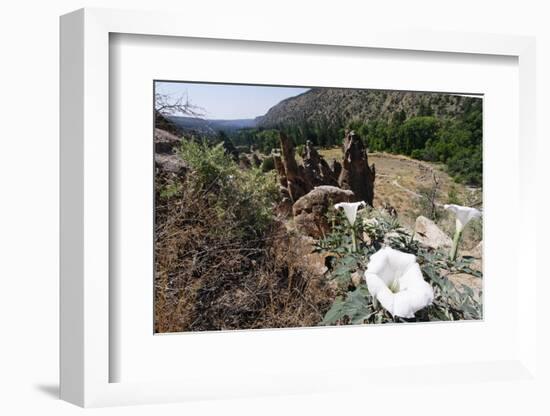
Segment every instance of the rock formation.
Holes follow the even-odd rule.
[[[306,142],[302,154],[303,164],[298,164],[295,158],[295,149],[294,144],[290,138],[285,134],[281,132],[280,135],[281,153],[277,152],[273,152],[274,164],[279,177],[280,185],[286,189],[291,201],[294,202],[317,186],[328,185],[338,187],[338,176],[341,170],[341,165],[336,161],[333,162],[333,167],[331,168],[324,158],[319,154],[310,141]]]
[[[274,166],[279,180],[279,191],[281,195],[281,201],[278,207],[278,212],[286,216],[287,215],[292,212],[292,203],[290,195],[288,189],[288,182],[286,178],[286,174],[282,159],[280,153],[274,149],[271,154],[274,162]]]
[[[297,227],[306,234],[317,238],[321,237],[328,229],[325,216],[330,204],[363,200],[372,206],[373,201],[374,167],[369,167],[365,148],[358,136],[351,132],[346,135],[344,146],[345,159],[342,165],[334,159],[331,167],[317,151],[310,140],[306,142],[302,155],[303,164],[298,164],[296,160],[294,143],[287,135],[281,132],[280,137],[281,153],[273,152],[274,165],[278,174],[283,202],[281,205],[288,209],[289,203],[293,204],[292,209]]]
[[[160,154],[156,153],[154,157],[156,173],[158,174],[173,175],[177,176],[181,178],[185,177],[188,168],[183,160],[176,155]]]
[[[287,184],[287,188],[291,201],[294,202],[311,190],[312,186],[306,182],[303,172],[300,170],[295,158],[295,149],[294,144],[290,138],[281,132],[279,138],[281,146],[282,160]]]
[[[340,162],[339,162],[335,159],[333,159],[330,165],[329,165],[333,173],[335,178],[339,178],[340,175],[342,170],[342,166]]]
[[[327,220],[326,214],[331,206],[340,202],[348,202],[354,200],[354,195],[352,191],[348,190],[344,190],[334,186],[325,185],[323,186],[318,186],[295,202],[293,206],[293,212],[296,228],[306,235],[316,238],[322,238],[330,229],[330,225]]]
[[[374,194],[375,166],[369,167],[368,163],[367,152],[359,136],[353,130],[346,133],[344,140],[343,147],[344,157],[341,172],[338,181],[340,187],[344,189],[349,189],[353,191],[357,201],[364,201],[371,206],[373,205]]]
[[[318,154],[317,150],[313,147],[312,142],[308,140],[305,145],[302,155],[305,178],[306,181],[314,187],[316,186],[325,185],[338,186],[337,176],[335,174],[331,169],[326,161]]]
[[[154,137],[155,151],[154,159],[156,172],[161,174],[174,175],[181,177],[185,176],[187,169],[185,162],[176,154],[177,149],[181,143],[181,139],[175,135],[171,133],[155,127]]]
[[[181,142],[181,139],[177,136],[167,131],[155,127],[154,135],[155,153],[160,154],[174,154]]]
[[[285,188],[286,189],[288,185],[286,177],[286,174],[282,159],[280,153],[276,152],[277,151],[272,151],[271,156],[273,157],[275,169],[278,175],[279,181],[280,186]]]

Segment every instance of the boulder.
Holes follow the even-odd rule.
[[[181,139],[175,135],[167,131],[155,127],[154,137],[155,149],[155,153],[160,154],[173,154],[177,149],[181,143]]]
[[[185,176],[187,169],[185,162],[181,158],[174,154],[155,154],[155,167],[158,174],[170,175],[174,175],[182,178]]]
[[[326,265],[326,257],[330,255],[328,252],[315,252],[315,240],[311,237],[302,235],[298,235],[291,238],[291,244],[297,255],[304,259],[302,265],[305,270],[315,277],[321,277],[328,271],[328,267]]]
[[[322,238],[330,229],[330,225],[327,220],[326,215],[330,207],[335,204],[341,202],[350,202],[355,198],[354,193],[350,190],[344,190],[334,186],[325,185],[316,187],[308,193],[297,200],[293,205],[293,209],[294,221],[297,229],[304,234],[316,238]]]
[[[483,241],[479,242],[473,249],[469,250],[462,251],[460,252],[461,256],[466,257],[471,257],[471,261],[470,268],[476,271],[481,272],[483,271],[483,264],[482,260],[483,248]]]
[[[463,254],[468,255],[476,259],[480,259],[482,258],[483,248],[483,241],[480,241],[473,249]]]
[[[441,248],[450,249],[452,245],[452,239],[445,233],[431,220],[423,216],[419,216],[416,220],[415,225],[415,230],[414,239],[421,244],[430,248],[437,249]]]
[[[289,266],[293,270],[288,270],[288,274],[296,272],[305,272],[306,276],[324,284],[326,282],[325,275],[329,269],[327,268],[328,258],[334,254],[327,252],[320,252],[316,250],[315,239],[301,234],[292,229],[287,222],[276,219],[274,222],[274,232],[277,238],[273,240],[273,244],[270,248],[269,254],[272,258],[273,264],[285,265]]]
[[[482,289],[483,283],[481,278],[473,276],[469,274],[463,273],[455,273],[447,275],[447,278],[456,286],[458,290],[462,292],[464,286],[468,287],[473,290],[473,291],[478,297]]]

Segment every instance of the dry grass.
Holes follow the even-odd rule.
[[[303,264],[303,257],[295,250],[293,237],[279,221],[274,221],[261,237],[251,239],[236,232],[240,224],[221,222],[210,201],[216,196],[209,193],[197,193],[184,184],[182,192],[167,198],[157,194],[155,254],[156,258],[155,295],[155,332],[173,332],[265,328],[316,326],[332,303],[334,295],[325,280],[311,273]],[[163,186],[162,178],[158,178],[157,189]]]

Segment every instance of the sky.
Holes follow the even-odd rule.
[[[156,92],[176,97],[187,96],[190,103],[201,108],[205,119],[248,119],[263,115],[273,106],[286,98],[298,95],[308,90],[308,88],[257,86],[221,84],[172,82],[155,82]]]

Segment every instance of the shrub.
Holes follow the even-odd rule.
[[[451,204],[462,205],[462,202],[459,197],[458,192],[456,185],[452,184],[451,185],[448,192],[447,200],[447,204]]]
[[[275,168],[274,160],[272,156],[267,156],[262,162],[261,169],[263,173],[268,172],[274,170]]]
[[[205,142],[183,141],[180,150],[180,155],[191,168],[191,179],[187,184],[195,192],[200,192],[208,197],[208,202],[214,209],[219,217],[228,221],[238,221],[240,225],[236,228],[244,232],[256,235],[262,232],[273,218],[273,207],[279,195],[274,173],[263,174],[259,169],[241,169],[225,152],[222,144],[211,147]]]
[[[170,181],[160,186],[159,193],[160,197],[168,199],[178,195],[181,193],[182,189],[181,183],[177,182]]]
[[[183,139],[181,143],[179,154],[182,159],[191,167],[195,176],[194,186],[205,189],[210,186],[220,187],[230,181],[233,176],[237,173],[238,167],[231,158],[227,156],[222,142],[212,147],[205,141],[192,141]]]
[[[422,160],[424,157],[424,151],[420,149],[414,149],[411,153],[411,157],[415,159]]]

